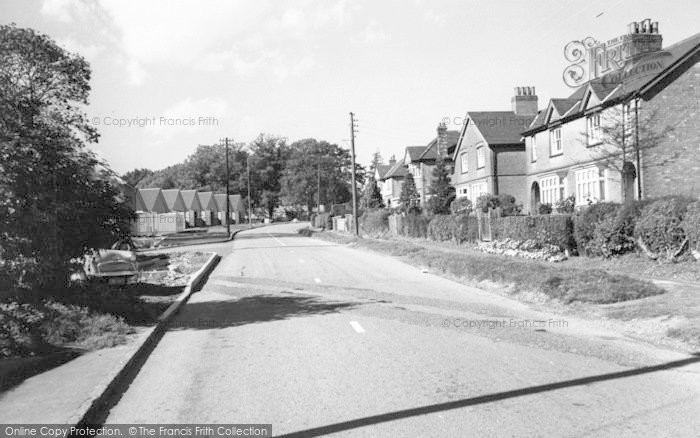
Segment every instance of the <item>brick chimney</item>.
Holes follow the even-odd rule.
[[[511,98],[512,110],[516,115],[523,116],[527,116],[536,115],[538,111],[538,99],[535,93],[535,87],[515,87],[514,96]]]
[[[662,48],[662,37],[659,33],[659,29],[658,22],[653,22],[648,18],[639,22],[633,22],[628,25],[628,34],[620,38],[620,40],[628,40],[630,44],[621,46],[622,54],[623,59],[630,58],[646,53],[660,51]]]
[[[392,155],[390,159],[389,160],[389,166],[394,166],[396,164],[396,160],[395,155]]]
[[[437,156],[444,158],[447,156],[447,148],[448,148],[446,135],[447,129],[446,124],[441,122],[437,127]]]

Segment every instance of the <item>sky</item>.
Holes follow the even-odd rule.
[[[358,127],[355,144],[358,162],[367,165],[376,150],[387,160],[393,155],[401,158],[407,145],[425,145],[435,137],[437,124],[446,120],[449,129],[458,129],[466,111],[510,110],[514,86],[535,86],[541,110],[551,98],[566,97],[573,91],[563,83],[562,72],[570,64],[564,57],[564,45],[590,36],[602,42],[626,33],[628,23],[648,18],[658,21],[665,47],[700,32],[700,3],[696,0],[673,1],[643,0],[434,1],[304,0],[277,1],[183,0],[0,0],[0,23],[34,28],[52,37],[60,45],[87,58],[92,67],[90,105],[85,109],[101,136],[98,143],[90,145],[117,173],[139,168],[159,169],[182,161],[201,144],[213,144],[226,137],[246,144],[262,133],[285,137],[290,141],[315,137],[350,148],[349,111],[356,114]]]

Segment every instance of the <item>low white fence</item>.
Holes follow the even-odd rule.
[[[131,231],[133,235],[140,236],[147,236],[180,232],[185,230],[185,214],[180,212],[164,213],[136,212],[136,218],[131,223]]]

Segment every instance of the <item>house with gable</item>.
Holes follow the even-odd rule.
[[[474,203],[481,194],[499,195],[506,194],[514,196],[517,203],[523,202],[527,197],[525,182],[526,178],[526,151],[521,132],[529,127],[537,114],[537,98],[534,87],[517,87],[511,101],[512,111],[468,111],[456,146],[452,155],[454,166],[452,181],[458,198],[466,197]]]
[[[629,44],[629,51],[635,55],[627,60],[622,68],[584,83],[567,98],[552,99],[523,133],[526,149],[527,195],[526,210],[533,212],[538,203],[553,203],[573,195],[577,208],[599,201],[623,202],[627,200],[672,195],[698,196],[700,190],[700,33],[663,49],[657,23],[646,20],[628,25],[628,33],[619,38]],[[616,140],[604,135],[606,127],[619,126],[619,135]],[[644,137],[654,138],[655,132],[659,137],[651,145]]]
[[[437,128],[437,136],[429,142],[426,146],[416,147],[407,147],[404,162],[407,163],[407,169],[413,176],[417,191],[420,196],[420,203],[424,206],[431,195],[431,188],[433,177],[433,171],[438,155],[442,155],[445,160],[449,162],[450,169],[452,165],[451,155],[456,147],[459,138],[460,132],[455,130],[447,130],[445,123],[440,123]],[[415,152],[419,147],[420,153]]]
[[[166,213],[170,211],[162,192],[160,188],[137,189],[135,203],[135,211],[139,212],[162,213]]]
[[[179,189],[167,189],[162,191],[162,193],[167,205],[170,212],[181,212],[183,213],[187,211],[187,207]]]
[[[403,160],[397,161],[393,155],[389,161],[390,168],[380,180],[382,184],[381,192],[385,207],[391,208],[398,207],[400,196],[404,181],[405,176],[408,172]]]
[[[201,219],[204,221],[205,225],[210,226],[216,224],[216,213],[218,212],[218,208],[214,199],[213,192],[198,192],[198,195],[201,206]]]
[[[200,221],[200,213],[203,208],[202,207],[198,193],[196,190],[181,190],[181,195],[185,205],[186,210],[185,215],[185,219],[189,226],[194,227],[198,226],[198,222]]]

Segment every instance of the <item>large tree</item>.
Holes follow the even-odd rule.
[[[413,176],[410,172],[407,172],[401,190],[399,200],[402,211],[410,212],[419,209],[420,197],[417,190]]]
[[[250,176],[251,198],[253,206],[264,209],[268,217],[272,218],[274,211],[279,204],[283,173],[290,154],[285,138],[261,134],[249,144],[250,156]]]
[[[98,140],[98,135],[82,110],[88,103],[90,71],[88,63],[79,55],[67,52],[45,35],[13,25],[1,25],[0,30],[0,236],[3,242],[0,248],[0,262],[3,266],[1,275],[6,286],[29,286],[41,291],[53,290],[66,284],[71,259],[80,256],[89,248],[102,246],[128,232],[129,209],[122,194],[108,178],[109,170],[84,145]]]

